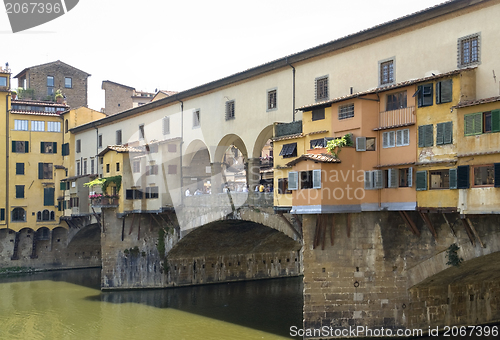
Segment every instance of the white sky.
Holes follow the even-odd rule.
[[[438,4],[445,0],[294,0],[212,1],[148,0],[135,1],[113,0],[80,0],[77,6],[65,15],[52,21],[26,31],[13,34],[5,11],[0,11],[0,36],[4,47],[0,48],[0,66],[8,62],[13,76],[27,67],[59,60],[91,74],[89,78],[89,107],[99,111],[104,105],[104,91],[100,89],[102,80],[110,80],[142,90],[152,92],[156,89],[182,91],[336,39]]]

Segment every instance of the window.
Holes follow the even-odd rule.
[[[140,161],[133,161],[133,173],[140,173],[141,164]]]
[[[390,131],[386,132],[383,132],[383,148],[386,148],[395,147],[395,131]]]
[[[323,100],[327,100],[329,96],[328,95],[328,76],[321,76],[323,77],[316,78],[315,81],[315,97],[317,101]]]
[[[50,132],[61,132],[61,123],[59,122],[47,122],[47,131]]]
[[[54,206],[54,198],[55,188],[44,188],[44,206]]]
[[[23,185],[15,185],[15,197],[18,198],[24,198],[24,190],[25,186]]]
[[[83,175],[87,175],[87,171],[88,167],[87,159],[84,159],[83,162],[83,170],[82,168]]]
[[[131,199],[142,199],[143,195],[142,191],[138,189],[127,189],[126,192],[126,199],[130,200]]]
[[[70,77],[65,77],[65,88],[72,88],[72,78]]]
[[[117,162],[116,165],[116,172],[119,172],[120,170],[120,163]]]
[[[79,176],[81,175],[81,168],[80,161],[76,161],[76,175]]]
[[[433,85],[431,82],[430,84],[426,84],[419,86],[418,87],[417,93],[418,97],[418,107],[422,107],[431,106],[433,105]]]
[[[170,134],[170,117],[164,117],[162,120],[162,127],[163,135],[164,135]]]
[[[491,111],[475,113],[464,115],[464,130],[465,136],[477,135],[478,134],[494,132],[500,132],[500,109]]]
[[[319,139],[310,140],[310,149],[318,148],[322,148],[325,147],[325,139],[323,138]]]
[[[300,189],[309,189],[313,188],[313,172],[311,171],[302,171],[298,174],[300,174]]]
[[[365,175],[364,188],[367,189],[382,189],[384,186],[384,174],[382,170],[374,170],[372,171],[365,171]]]
[[[158,144],[150,144],[152,145],[147,145],[145,146],[147,153],[151,154],[156,153],[158,153]]]
[[[452,81],[453,80],[450,79],[442,81],[436,83],[436,104],[440,104],[450,102],[452,101]]]
[[[168,165],[168,174],[177,174],[177,165]]]
[[[412,182],[413,168],[409,167],[411,168],[403,168],[398,170],[399,172],[398,176],[399,178],[399,187],[412,187]]]
[[[39,175],[38,179],[52,179],[53,177],[53,164],[51,163],[38,163]]]
[[[278,193],[281,194],[291,194],[292,192],[288,187],[288,178],[282,178],[278,179]]]
[[[356,140],[356,151],[375,151],[376,149],[376,138],[372,137],[357,137]]]
[[[142,140],[146,137],[145,136],[144,124],[140,124],[142,125],[139,125],[139,139]]]
[[[5,87],[7,86],[7,78],[5,77],[0,77],[0,86]]]
[[[116,145],[121,145],[122,143],[122,130],[117,130],[116,133]]]
[[[5,210],[6,209],[2,208],[0,210],[0,221],[5,221]]]
[[[14,130],[21,131],[28,131],[28,120],[15,120],[15,123]]]
[[[397,130],[396,133],[396,146],[408,146],[410,143],[409,139],[410,137],[409,129],[404,129],[402,130]]]
[[[277,109],[277,90],[275,89],[271,90],[270,89],[267,93],[267,111],[269,111]]]
[[[450,187],[450,182],[449,169],[444,169],[446,170],[435,170],[429,171],[430,186],[429,189],[449,189]]]
[[[15,153],[28,153],[29,151],[29,142],[27,141],[12,141],[12,152]]]
[[[153,175],[157,175],[158,173],[158,165],[149,165],[151,166],[146,166],[146,176]]]
[[[41,142],[41,153],[48,154],[56,154],[57,152],[57,142]]]
[[[79,197],[71,197],[69,203],[69,207],[71,208],[75,207],[79,207]]]
[[[110,164],[106,164],[106,172],[109,173],[110,171]]]
[[[95,159],[93,158],[92,157],[90,161],[91,161],[90,165],[91,163],[91,168],[90,173],[93,174],[95,173]]]
[[[354,104],[352,103],[350,104],[339,106],[338,111],[338,119],[341,120],[354,117]]]
[[[193,127],[199,127],[200,125],[200,110],[194,110],[193,113]]]
[[[474,178],[473,179],[473,187],[478,187],[493,186],[495,182],[494,180],[495,178],[494,165],[485,165],[481,166],[474,166],[473,169]]]
[[[45,131],[45,122],[43,121],[31,121],[31,131],[37,131],[41,132]]]
[[[52,76],[47,76],[47,86],[50,87],[54,87],[54,77]]]
[[[159,197],[159,191],[157,186],[154,186],[150,187],[146,187],[145,198],[148,199],[154,199]]]
[[[67,119],[65,121],[65,133],[68,133],[69,127],[69,123]]]
[[[102,148],[103,143],[102,142],[102,134],[98,135],[98,147],[101,148]]]
[[[14,208],[11,215],[12,219],[12,221],[15,222],[26,221],[26,213],[24,209],[22,208]]]
[[[168,151],[169,153],[173,153],[177,152],[177,145],[175,144],[168,144]]]
[[[393,59],[382,62],[379,62],[380,68],[380,80],[379,78],[380,85],[385,85],[394,83],[394,59]]]
[[[436,126],[436,145],[452,144],[453,140],[453,122],[449,121],[451,122],[439,123]]]
[[[416,190],[418,191],[427,190],[427,171],[417,171],[416,174]]]
[[[298,190],[298,172],[294,171],[290,171],[288,174],[288,190]]]
[[[386,100],[386,111],[390,111],[395,110],[402,109],[407,107],[407,94],[408,93],[405,91],[394,93],[387,95]]]
[[[24,175],[25,173],[25,164],[23,163],[16,163],[16,175]]]
[[[55,213],[52,211],[47,210],[43,210],[43,212],[38,211],[37,214],[37,221],[51,221],[55,220]],[[46,231],[48,237],[49,228],[43,228],[38,231]]]
[[[225,119],[227,120],[234,119],[235,117],[235,101],[233,100],[229,101],[228,100],[225,104]]]
[[[434,125],[431,124],[427,125],[422,125],[418,127],[418,147],[422,148],[423,147],[429,147],[433,146],[433,126]]]
[[[325,119],[325,108],[317,108],[312,110],[312,121],[321,120]]]
[[[480,33],[476,33],[468,36],[463,37],[458,39],[457,44],[457,51],[458,49],[457,58],[457,63],[458,67],[465,67],[471,65],[480,64]]]
[[[284,157],[282,158],[296,157],[297,155],[297,143],[289,143],[291,144],[287,144],[283,145],[282,149],[279,155],[280,156]]]
[[[69,153],[69,143],[66,143],[62,145],[62,156],[66,156],[69,155],[70,151]]]
[[[80,153],[81,151],[81,140],[79,139],[77,140],[76,141],[76,153]]]

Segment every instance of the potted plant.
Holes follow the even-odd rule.
[[[64,98],[62,93],[61,90],[57,90],[55,96],[56,102],[60,104],[62,103]]]
[[[11,100],[16,100],[17,96],[17,92],[14,90],[12,90],[11,93]]]

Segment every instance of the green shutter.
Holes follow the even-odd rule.
[[[57,154],[57,142],[53,142],[53,153],[56,154]]]
[[[427,190],[427,171],[417,171],[416,174],[416,190],[419,191]]]
[[[467,166],[458,166],[457,169],[457,189],[468,189],[470,186],[469,173],[469,171],[470,173],[468,164]]]
[[[5,209],[3,208],[1,209],[0,210],[0,220],[3,221],[5,220]]]
[[[25,171],[24,173],[24,163],[16,163],[16,174],[19,175],[24,175]]]
[[[444,123],[444,138],[443,143],[446,144],[452,144],[453,142],[453,122],[448,122]]]
[[[483,130],[483,114],[481,113],[477,113],[474,117],[474,134],[482,134]]]
[[[436,104],[440,104],[441,102],[441,88],[442,82],[437,82],[436,85]]]
[[[464,116],[464,135],[467,136],[474,135],[474,115],[476,114],[468,114]]]
[[[62,201],[59,201],[58,204],[58,211],[62,211]]]
[[[44,176],[43,171],[44,173],[43,168],[43,164],[45,163],[38,163],[38,179],[42,179],[44,178],[43,174]]]
[[[500,110],[495,110],[491,111],[491,116],[492,132],[500,132]]]
[[[494,166],[494,187],[499,188],[500,186],[500,163],[495,163]]]
[[[44,206],[54,206],[54,195],[55,189],[53,188],[45,188],[44,191]]]
[[[449,188],[452,189],[457,189],[457,169],[455,168],[451,168],[453,169],[449,169]]]
[[[60,183],[60,190],[64,191],[65,189],[66,191],[66,182],[62,181]]]
[[[425,130],[425,140],[424,142],[426,147],[434,146],[433,145],[433,126],[431,123],[430,125],[426,125],[424,126]]]
[[[65,201],[67,200],[63,201],[63,210],[66,210],[67,208],[67,201]]]
[[[436,126],[436,145],[443,145],[444,143],[444,124],[446,123],[438,123]]]
[[[43,153],[41,154],[45,153],[45,142],[41,142],[41,146],[40,153]]]
[[[17,185],[15,186],[16,194],[16,198],[24,198],[24,185]]]
[[[12,153],[16,152],[16,141],[12,141]]]
[[[29,153],[29,142],[27,141],[25,141],[25,153]]]
[[[425,143],[424,144],[425,138],[425,130],[424,126],[419,126],[418,129],[418,147],[420,147],[420,148],[424,147]]]

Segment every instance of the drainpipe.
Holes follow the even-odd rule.
[[[181,105],[181,132],[180,151],[179,149],[180,155],[180,188],[181,188],[180,192],[181,196],[181,205],[183,205],[184,198],[183,185],[183,158],[182,160],[183,154],[182,150],[184,142],[183,137],[183,109],[184,105],[182,100],[179,100],[179,101]]]
[[[378,105],[378,112],[379,128],[380,126],[380,114],[381,110],[380,103],[380,97],[377,91]],[[378,147],[378,145],[376,145],[377,155],[377,164],[380,165],[380,155],[381,147]],[[382,189],[379,189],[378,192],[378,201],[379,211],[381,207],[381,195]],[[381,134],[380,131],[382,130],[377,130],[377,143],[381,143],[382,141],[380,138]]]
[[[5,193],[6,197],[5,216],[5,220],[7,228],[8,230],[9,228],[10,214],[9,197],[9,193],[10,189],[9,184],[9,167],[10,169],[9,154],[10,150],[9,145],[9,137],[10,133],[9,124],[10,113],[8,109],[8,106],[9,94],[6,94],[6,188]],[[10,80],[9,78],[9,82],[10,84]]]
[[[296,69],[290,64],[288,64],[288,56],[286,59],[286,63],[293,69],[292,74],[293,75],[292,78],[293,78],[292,83],[292,97],[293,115],[293,121],[294,123],[296,119],[295,100],[295,81]]]
[[[96,150],[95,163],[97,174],[98,177],[99,175],[99,171],[98,171],[100,164],[100,160],[98,156],[99,152],[98,153],[99,147],[99,138],[98,127],[94,127],[96,130]]]

